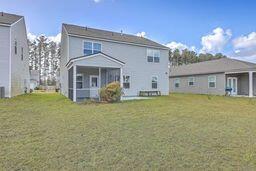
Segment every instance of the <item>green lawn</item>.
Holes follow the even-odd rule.
[[[241,98],[220,97],[199,95],[190,95],[176,94],[151,100],[132,101],[114,104],[75,104],[64,97],[56,94],[31,94],[0,101],[0,170],[34,170],[38,169],[47,170],[90,170],[94,169],[99,170],[103,169],[114,170],[140,170],[171,169],[218,170],[251,170],[256,169],[256,100]]]

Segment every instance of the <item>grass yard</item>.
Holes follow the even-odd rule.
[[[152,170],[159,169],[170,170],[186,169],[203,170],[256,170],[256,100],[252,99],[196,95],[174,94],[167,97],[161,97],[151,100],[132,101],[114,104],[75,104],[64,97],[57,94],[31,94],[0,101],[0,170],[89,170],[95,169],[100,170],[104,169],[111,170]]]

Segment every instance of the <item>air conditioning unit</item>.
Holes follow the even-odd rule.
[[[0,87],[0,98],[5,98],[5,87]]]

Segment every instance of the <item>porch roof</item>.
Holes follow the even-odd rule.
[[[66,65],[66,67],[68,67],[72,66],[72,64],[76,63],[83,66],[87,66],[102,67],[115,67],[119,68],[123,66],[125,64],[124,62],[119,60],[104,53],[100,52],[100,53],[89,55],[81,56],[73,58],[70,59]]]

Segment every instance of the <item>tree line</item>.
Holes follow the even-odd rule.
[[[228,57],[226,56],[221,53],[216,53],[215,55],[208,53],[201,53],[197,54],[196,52],[185,49],[180,51],[179,49],[174,49],[176,50],[170,50],[169,53],[169,60],[171,65],[174,66],[185,65],[195,63],[212,60],[223,58],[224,58]]]
[[[30,70],[37,70],[39,73],[39,79],[40,85],[55,85],[59,78],[60,58],[60,44],[56,42],[52,41],[47,37],[43,35],[40,36],[33,40],[28,40],[29,48],[29,66]]]

